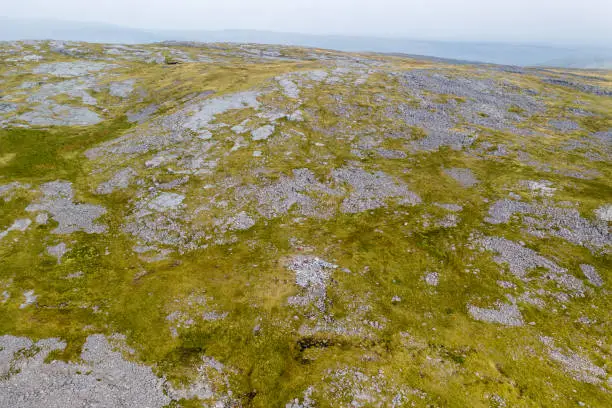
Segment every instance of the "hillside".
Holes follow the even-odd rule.
[[[349,52],[366,52],[399,53],[468,61],[525,66],[549,66],[573,68],[610,69],[612,65],[612,47],[603,40],[596,44],[538,44],[524,43],[426,40],[417,40],[408,38],[337,35],[321,35],[253,30],[187,30],[140,29],[101,23],[82,22],[41,19],[13,19],[0,16],[0,40],[41,40],[50,39],[70,41],[84,41],[100,43],[136,44],[160,42],[169,39],[185,41],[273,44],[331,49]]]
[[[494,65],[461,64],[404,57],[336,52],[321,49],[243,44],[162,43],[146,45],[95,44],[52,41],[0,43],[0,407],[535,407],[606,407],[612,403],[611,261],[612,183],[612,71],[531,69]]]

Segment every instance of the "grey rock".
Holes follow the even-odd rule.
[[[267,138],[274,133],[275,127],[272,125],[266,125],[264,126],[259,128],[251,132],[252,140],[256,141],[269,139]]]
[[[564,79],[551,78],[547,78],[542,81],[551,84],[566,87],[577,90],[583,92],[592,94],[600,96],[612,96],[612,91],[598,86],[588,84]]]
[[[19,105],[15,103],[11,103],[1,102],[0,105],[0,114],[6,114],[11,113],[15,111],[19,108]]]
[[[300,122],[304,120],[303,113],[301,110],[296,110],[287,117],[289,121]]]
[[[260,93],[255,91],[246,91],[208,99],[209,93],[204,93],[196,97],[185,107],[179,111],[159,118],[145,128],[141,128],[89,150],[85,153],[88,158],[93,160],[108,155],[139,155],[155,150],[159,150],[179,143],[185,148],[191,147],[196,155],[201,156],[213,144],[206,144],[200,139],[200,135],[206,140],[212,131],[221,125],[211,123],[216,116],[230,110],[237,110],[250,108],[257,109],[260,105],[257,99]],[[198,170],[191,167],[194,172]]]
[[[61,260],[62,258],[69,250],[64,242],[62,242],[54,246],[48,246],[46,249],[47,253],[52,256],[56,258],[58,264],[61,264]]]
[[[341,193],[319,182],[311,171],[307,169],[293,169],[293,177],[281,176],[276,182],[261,186],[250,186],[237,188],[236,196],[239,201],[254,200],[258,203],[257,210],[262,217],[273,218],[286,214],[295,206],[295,211],[304,216],[320,218],[326,218],[330,216],[330,209],[325,208],[314,198],[309,193],[314,193],[332,195],[337,195]]]
[[[548,124],[553,128],[558,131],[566,133],[577,131],[581,129],[580,125],[572,120],[555,119],[553,120],[549,120]]]
[[[545,336],[541,336],[540,339],[545,346],[547,347],[550,358],[562,365],[563,369],[571,375],[575,380],[591,384],[600,384],[607,379],[608,375],[605,369],[596,365],[586,358],[570,351],[564,353],[562,349],[555,346],[554,339]]]
[[[324,80],[328,77],[328,73],[322,70],[316,70],[312,71],[306,72],[306,76],[310,79],[316,82],[319,82]]]
[[[184,127],[193,131],[198,132],[209,125],[216,115],[220,114],[233,109],[241,109],[252,108],[257,109],[260,105],[257,99],[260,93],[253,91],[246,91],[238,93],[231,94],[216,98],[208,99],[201,103],[188,108],[186,112],[189,116],[184,124]]]
[[[233,397],[230,387],[230,382],[228,374],[229,370],[220,362],[213,358],[208,356],[203,356],[201,365],[197,369],[197,377],[195,381],[184,388],[179,389],[168,387],[168,393],[173,400],[188,399],[197,398],[206,402],[208,406],[217,408],[228,407],[239,407],[240,403]],[[218,387],[222,384],[227,391],[221,393]]]
[[[13,231],[17,231],[24,232],[30,225],[32,221],[29,219],[19,219],[14,221],[12,225],[10,226],[5,230],[0,232],[0,240],[7,236],[9,232]]]
[[[82,76],[91,73],[115,67],[115,65],[100,62],[80,61],[75,61],[73,62],[57,62],[39,65],[33,69],[32,73],[39,74],[48,74],[60,77],[71,77]]]
[[[443,169],[446,174],[454,179],[464,187],[472,187],[478,183],[478,181],[470,169],[456,168],[452,168],[448,169]]]
[[[496,302],[496,308],[489,309],[477,307],[472,305],[468,305],[468,311],[473,318],[477,320],[489,323],[495,323],[507,326],[521,326],[524,324],[522,316],[516,304],[506,304],[508,303]]]
[[[603,286],[604,282],[603,280],[594,267],[590,265],[586,264],[581,264],[580,267],[583,273],[590,283],[594,286],[599,287]]]
[[[376,152],[380,157],[388,159],[402,159],[407,157],[407,155],[405,152],[397,150],[386,149],[382,148],[377,148]]]
[[[39,296],[35,295],[34,290],[31,290],[23,292],[23,295],[25,299],[24,303],[22,303],[18,308],[23,309],[31,305],[36,303],[38,297]],[[0,393],[1,395],[1,390]]]
[[[150,116],[156,113],[159,108],[159,106],[155,104],[152,104],[148,106],[137,112],[128,112],[127,115],[128,121],[131,123],[143,123],[148,120]]]
[[[513,200],[502,200],[495,203],[489,210],[489,215],[484,221],[495,224],[506,223],[516,214],[521,215],[523,223],[528,226],[527,232],[537,237],[551,235],[564,239],[577,245],[585,246],[593,251],[601,250],[610,245],[612,237],[606,223],[602,221],[592,222],[582,217],[577,209],[571,208],[556,207],[550,203],[538,204],[531,204]]]
[[[501,237],[485,237],[477,240],[477,243],[487,250],[496,252],[498,255],[494,257],[494,261],[500,264],[508,264],[510,272],[518,278],[524,278],[529,270],[538,267],[544,268],[556,274],[562,274],[567,273],[565,269],[560,267],[555,263],[541,256],[536,252],[519,244]]]
[[[121,407],[138,407],[161,408],[170,403],[170,398],[165,395],[165,381],[154,374],[150,368],[127,361],[122,356],[120,352],[114,351],[106,338],[101,335],[93,335],[88,337],[81,353],[82,362],[77,363],[58,361],[44,362],[51,352],[65,350],[66,344],[56,339],[45,339],[34,343],[28,339],[9,336],[0,336],[0,367],[4,375],[0,382],[0,406],[16,408],[84,408],[94,406],[102,408]],[[27,349],[27,357],[19,352]]]
[[[51,232],[55,234],[69,234],[78,231],[83,231],[87,233],[102,233],[106,231],[106,226],[102,224],[96,223],[96,219],[105,214],[106,210],[100,206],[88,204],[75,204],[73,201],[74,195],[71,183],[63,181],[55,181],[41,185],[42,197],[38,202],[29,205],[25,211],[34,212],[45,211],[51,214],[52,217],[59,225]]]
[[[14,196],[17,191],[27,189],[31,187],[29,184],[23,184],[19,182],[11,182],[11,183],[0,185],[0,197],[4,199],[4,201],[10,201]]]
[[[46,102],[35,106],[29,111],[16,117],[17,120],[23,121],[35,126],[88,126],[100,123],[103,119],[96,113],[86,108],[66,105],[61,105],[50,102]]]
[[[97,188],[96,191],[97,194],[109,194],[117,190],[122,190],[128,188],[131,181],[137,174],[133,169],[128,167],[119,171],[109,180],[100,184]]]
[[[278,77],[277,80],[279,84],[282,88],[283,92],[287,97],[295,99],[299,98],[300,92],[298,87],[294,82],[287,78],[282,77]]]
[[[516,289],[517,287],[517,285],[511,282],[507,281],[502,281],[500,280],[496,282],[499,286],[505,289]]]
[[[40,212],[42,213],[37,214],[35,220],[37,224],[42,225],[46,225],[49,217],[47,213],[43,212]]]
[[[312,394],[314,390],[313,387],[310,387],[304,392],[302,402],[297,398],[286,404],[284,408],[315,408],[316,406],[315,402],[311,398]]]
[[[179,207],[182,203],[186,196],[174,193],[163,192],[156,196],[153,200],[149,202],[148,207],[151,209],[158,211],[165,211],[175,209]]]
[[[327,294],[327,284],[331,276],[331,272],[338,267],[338,266],[325,261],[317,257],[309,256],[296,256],[289,261],[287,268],[295,273],[296,284],[304,290],[304,294],[300,296],[294,296],[289,298],[289,304],[305,306],[314,303],[319,310],[324,311],[326,307],[325,303]]]
[[[486,222],[493,224],[497,224],[508,223],[514,214],[527,214],[534,208],[529,204],[514,200],[505,199],[496,202],[489,208],[488,215],[485,219]]]
[[[27,101],[30,103],[40,103],[55,104],[55,102],[49,99],[61,95],[66,95],[74,99],[78,98],[81,99],[84,104],[93,106],[97,104],[97,101],[89,92],[96,89],[97,85],[97,81],[93,78],[89,77],[79,78],[54,83],[43,84],[38,90],[28,97]]]
[[[224,312],[208,311],[209,312],[204,312],[202,316],[203,320],[208,321],[216,321],[225,319],[228,315],[228,312]]]
[[[424,278],[425,281],[428,285],[433,286],[438,286],[439,280],[439,274],[436,272],[431,272],[433,273],[428,273]]]
[[[109,90],[110,95],[117,97],[123,98],[127,98],[133,91],[136,80],[132,79],[128,79],[123,81],[110,83]]]
[[[475,241],[484,248],[499,254],[492,259],[500,265],[507,264],[511,273],[515,276],[526,281],[530,280],[525,277],[529,271],[535,268],[543,268],[550,271],[543,275],[543,278],[557,282],[558,284],[580,296],[584,293],[584,286],[581,280],[568,273],[567,269],[563,268],[532,250],[512,241],[498,237],[485,237]]]
[[[463,206],[462,205],[449,203],[448,204],[444,203],[434,203],[435,205],[448,211],[454,212],[458,212],[463,210]]]
[[[527,181],[523,183],[528,187],[532,194],[544,197],[552,197],[557,189],[552,186],[552,182],[545,180],[541,180],[539,181]]]
[[[454,214],[447,214],[441,219],[437,221],[436,220],[436,225],[442,228],[451,228],[457,226],[460,221],[460,217],[458,215]]]
[[[419,101],[419,107],[407,106],[399,107],[408,124],[421,127],[427,130],[429,140],[422,147],[426,150],[436,150],[438,146],[448,145],[457,150],[473,141],[454,129],[460,117],[470,123],[498,130],[507,130],[520,134],[526,132],[514,124],[523,120],[523,116],[513,112],[511,108],[519,108],[526,116],[545,111],[545,105],[523,90],[511,84],[498,81],[491,78],[480,78],[446,73],[442,70],[430,69],[420,69],[391,74],[399,79],[405,89]],[[452,95],[463,98],[461,103],[451,99],[445,103],[437,100],[442,95]],[[414,147],[419,148],[417,143]]]
[[[595,211],[596,216],[601,220],[607,222],[612,222],[612,205],[608,204],[597,209]]]
[[[249,216],[246,212],[243,211],[235,216],[229,217],[224,223],[230,231],[235,231],[239,230],[240,231],[249,229],[255,225],[255,220]]]
[[[369,173],[359,168],[349,167],[332,170],[332,177],[337,184],[347,184],[351,187],[351,191],[348,197],[342,202],[341,211],[347,213],[357,213],[382,207],[386,205],[385,199],[396,199],[398,204],[405,205],[414,205],[421,202],[420,197],[414,193],[408,190],[407,186],[390,176],[382,172]]]

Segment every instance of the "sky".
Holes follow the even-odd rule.
[[[5,0],[0,13],[6,17],[19,18],[46,18],[79,21],[110,23],[129,27],[155,29],[184,29],[205,30],[248,29],[315,34],[332,34],[395,37],[430,40],[493,41],[539,43],[563,43],[608,45],[612,43],[612,0],[334,0],[72,0]]]

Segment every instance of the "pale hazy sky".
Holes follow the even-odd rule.
[[[225,29],[251,29],[320,34],[338,34],[378,36],[402,36],[417,39],[443,39],[497,41],[612,43],[612,0],[308,0],[302,1],[276,0],[4,0],[0,14],[9,17],[49,18],[82,21],[97,21],[139,28],[216,30]]]

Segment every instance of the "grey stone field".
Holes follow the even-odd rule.
[[[144,45],[95,44],[58,41],[0,42],[0,407],[40,408],[183,407],[612,407],[612,232],[612,71],[547,69],[446,62],[396,56],[270,45],[175,42]]]

